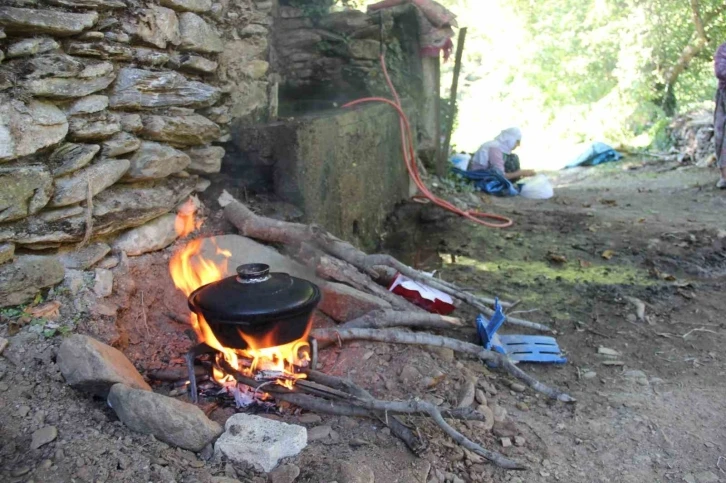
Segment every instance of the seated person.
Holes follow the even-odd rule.
[[[522,135],[520,129],[515,127],[503,130],[496,138],[483,144],[473,156],[469,168],[470,171],[495,169],[504,175],[504,177],[511,181],[515,181],[521,178],[532,176],[536,173],[532,170],[521,170],[518,156],[512,153],[520,144]]]

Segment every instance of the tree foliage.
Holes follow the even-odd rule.
[[[726,42],[726,3],[714,0],[518,0],[444,0],[440,1],[459,15],[460,23],[468,24],[471,41],[467,46],[468,75],[487,83],[486,90],[475,81],[464,87],[463,98],[473,100],[488,97],[487,104],[492,110],[504,107],[525,116],[536,116],[539,123],[547,114],[549,130],[558,129],[558,135],[584,141],[596,137],[614,142],[631,140],[638,135],[646,136],[664,125],[663,119],[712,100],[716,85],[712,65],[713,53],[720,43]],[[489,91],[494,88],[499,91],[500,98],[509,97],[510,103],[491,104],[496,100]],[[506,19],[508,28],[500,28],[487,18],[488,11],[500,21]],[[516,42],[516,49],[503,56],[499,52]]]

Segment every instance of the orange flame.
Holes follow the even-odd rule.
[[[191,323],[197,335],[198,340],[221,352],[227,363],[249,377],[254,377],[262,371],[272,375],[277,374],[281,375],[275,382],[291,389],[295,380],[306,377],[306,374],[298,374],[295,370],[295,366],[307,365],[309,361],[309,345],[306,341],[308,336],[309,328],[301,339],[281,346],[271,346],[275,341],[275,333],[270,333],[259,340],[241,332],[240,335],[249,347],[244,350],[224,347],[218,340],[203,316],[191,312]],[[169,266],[171,275],[176,287],[188,297],[193,291],[202,286],[223,279],[227,272],[228,259],[232,256],[230,252],[217,247],[215,238],[208,239],[216,248],[214,259],[205,259],[201,252],[203,240],[193,240],[173,255]],[[180,210],[177,220],[177,230],[180,226],[185,230],[190,226],[197,226],[192,214],[190,220],[184,210]],[[232,377],[215,368],[213,376],[217,382],[224,383],[233,381]],[[241,367],[240,356],[252,361],[249,367]]]
[[[192,198],[191,198],[178,209],[175,224],[175,228],[177,235],[181,238],[183,238],[201,227],[201,222],[195,220],[195,214],[197,210],[197,206]]]

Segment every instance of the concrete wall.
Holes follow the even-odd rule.
[[[409,195],[409,181],[402,157],[398,115],[387,105],[371,105],[354,110],[337,110],[305,116],[293,120],[243,128],[232,132],[233,141],[237,149],[235,159],[226,158],[223,172],[250,167],[254,169],[268,169],[270,174],[270,188],[282,199],[297,206],[304,212],[305,221],[317,223],[338,236],[356,243],[365,248],[372,248],[380,237],[383,223],[396,204]]]

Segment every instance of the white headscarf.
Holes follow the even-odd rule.
[[[501,131],[500,133],[495,139],[482,144],[472,159],[472,163],[481,167],[489,168],[489,157],[488,153],[490,148],[495,147],[499,149],[506,154],[510,154],[522,137],[521,129],[513,127]]]

